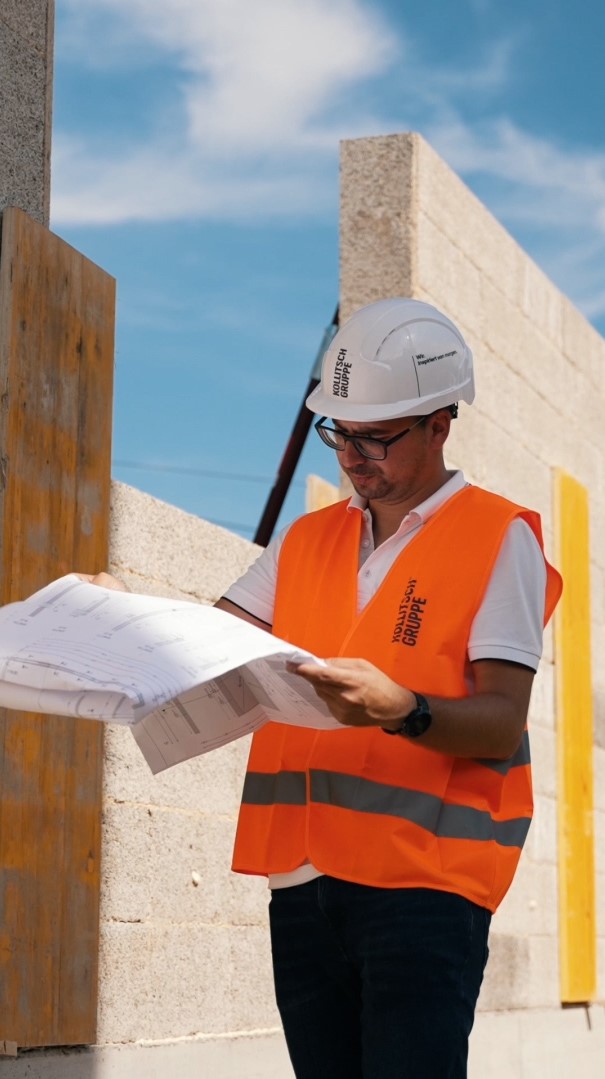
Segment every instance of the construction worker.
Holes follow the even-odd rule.
[[[431,304],[398,297],[363,307],[339,330],[324,357],[321,382],[306,403],[320,418],[315,426],[355,488],[352,498],[304,516],[282,532],[217,605],[330,661],[324,668],[308,662],[297,668],[346,730],[319,732],[271,722],[253,737],[233,860],[234,871],[267,876],[271,890],[270,918],[276,997],[297,1079],[460,1079],[467,1074],[468,1040],[487,956],[489,921],[512,881],[533,811],[526,721],[532,683],[541,653],[543,628],[561,592],[560,577],[544,558],[538,514],[467,483],[461,472],[446,469],[443,450],[460,401],[472,404],[474,391],[472,355],[457,327]]]

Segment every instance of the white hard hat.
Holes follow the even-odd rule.
[[[338,330],[324,356],[320,383],[307,398],[306,405],[311,411],[335,419],[364,422],[410,416],[424,415],[462,400],[471,405],[474,398],[472,353],[456,326],[436,308],[425,302],[404,298],[393,298],[372,303],[360,309]]]

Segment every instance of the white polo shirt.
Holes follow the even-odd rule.
[[[519,517],[508,526],[481,604],[472,625],[467,650],[467,683],[472,693],[472,662],[481,659],[497,659],[520,663],[536,671],[541,656],[546,584],[546,569],[543,554],[529,525]],[[399,554],[440,506],[467,484],[461,471],[455,471],[442,487],[403,518],[397,532],[378,547],[374,547],[371,515],[365,500],[354,493],[348,504],[350,513],[359,510],[364,514],[360,544],[358,582],[358,611],[362,610],[377,590]],[[279,554],[283,540],[290,526],[286,526],[261,554],[257,560],[225,593],[225,598],[272,626]],[[271,875],[269,882],[271,889],[303,883],[321,874],[308,862],[291,873]]]

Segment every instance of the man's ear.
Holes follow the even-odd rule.
[[[452,415],[448,408],[444,408],[436,411],[427,418],[426,425],[430,433],[432,442],[439,447],[443,446],[449,434],[452,420]]]

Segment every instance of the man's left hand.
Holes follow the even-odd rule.
[[[417,704],[412,692],[395,682],[370,662],[363,659],[338,657],[327,660],[327,666],[321,666],[311,663],[288,665],[288,669],[298,674],[312,685],[320,698],[326,703],[332,715],[343,725],[357,727],[372,726],[397,727],[401,721]]]

